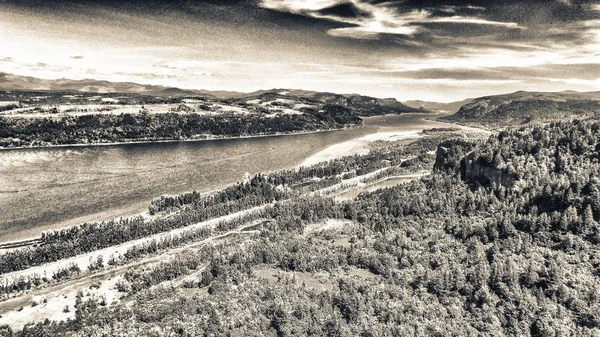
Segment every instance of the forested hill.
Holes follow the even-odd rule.
[[[581,93],[572,91],[553,93],[519,91],[514,93],[501,95],[489,96],[478,98],[461,107],[458,113],[442,118],[449,121],[478,124],[494,127],[516,126],[528,123],[554,121],[574,117],[578,118],[597,117],[600,112],[600,92]]]
[[[123,114],[119,115],[101,114],[73,116],[65,116],[58,119],[48,118],[5,118],[0,115],[0,147],[41,146],[83,144],[96,144],[118,142],[199,139],[206,139],[212,137],[234,137],[264,135],[337,129],[361,124],[362,120],[348,109],[337,106],[329,106],[320,111],[308,110],[301,114],[290,115],[280,114],[274,117],[266,117],[262,115],[236,115],[232,114],[204,115],[193,113],[184,114],[178,113],[151,114],[144,111],[136,114]]]
[[[240,103],[252,100],[270,101],[277,100],[284,101],[295,100],[310,104],[329,105],[341,106],[350,109],[361,116],[367,116],[399,113],[412,112],[428,112],[428,110],[419,107],[415,108],[404,104],[393,98],[379,98],[355,94],[340,94],[325,92],[321,92],[287,89],[275,89],[271,90],[260,91],[235,98],[228,99],[227,101],[233,103]]]
[[[192,253],[148,269],[130,270],[120,287],[131,296],[124,303],[105,307],[92,299],[78,305],[75,319],[59,324],[47,322],[26,327],[18,336],[61,335],[148,335],[170,332],[174,335],[357,336],[600,336],[600,322],[600,123],[572,121],[500,132],[485,141],[448,140],[440,143],[434,174],[417,181],[359,196],[356,200],[337,203],[315,196],[274,205],[271,223],[265,224],[257,236],[239,249],[229,245],[226,255],[215,248],[198,254]],[[200,263],[208,263],[199,280],[187,283],[186,289],[162,288],[158,291],[153,285],[184,275]],[[466,173],[475,163],[480,168],[511,176],[511,182],[491,181]],[[335,218],[346,223],[343,227],[316,232],[308,229],[321,221]]]

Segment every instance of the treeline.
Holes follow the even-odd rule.
[[[264,198],[250,197],[238,202],[232,201],[215,205],[210,207],[192,209],[165,217],[160,217],[150,220],[140,217],[127,218],[96,223],[87,223],[61,230],[45,232],[41,238],[41,243],[33,247],[6,252],[0,256],[0,273],[2,274],[20,270],[84,253],[90,252],[159,233],[188,226],[196,223],[223,216],[257,206],[264,205]]]
[[[8,104],[6,105],[0,105],[0,112],[8,111],[19,108],[19,105],[15,104]]]
[[[278,182],[269,175],[258,174],[247,182],[243,182],[226,188],[207,195],[203,195],[195,191],[174,196],[162,196],[151,201],[148,208],[151,215],[163,212],[179,211],[184,207],[198,209],[209,209],[224,204],[232,202],[247,204],[255,206],[258,204],[264,204],[286,199],[291,198],[292,192],[282,184],[277,184]]]
[[[219,115],[181,114],[173,113],[153,114],[142,111],[138,114],[123,114],[119,115],[101,114],[74,116],[66,116],[58,118],[22,118],[0,117],[0,147],[109,143],[114,142],[193,139],[208,135],[222,137],[233,137],[291,132],[321,130],[341,128],[348,125],[358,125],[362,120],[348,109],[335,106],[330,106],[320,111],[308,110],[302,114],[287,115],[283,114],[272,117],[252,114],[246,115],[223,114]]]
[[[87,269],[91,271],[103,269],[108,266],[121,265],[126,264],[143,257],[187,244],[191,242],[196,242],[221,235],[255,221],[269,217],[273,214],[271,208],[267,207],[265,209],[250,213],[245,214],[239,217],[221,221],[214,226],[208,226],[191,229],[172,235],[170,235],[157,239],[150,240],[131,246],[124,254],[116,255],[111,254],[106,260],[100,255],[95,259],[91,259]],[[72,263],[64,268],[58,268],[50,277],[45,274],[34,274],[26,276],[20,276],[4,280],[0,285],[0,294],[10,294],[16,292],[25,291],[49,282],[65,280],[79,275],[81,270],[77,264]],[[209,248],[214,246],[208,245]]]
[[[298,169],[283,170],[266,175],[258,174],[247,183],[241,183],[229,187],[210,195],[203,195],[195,191],[174,196],[162,196],[151,201],[149,208],[150,214],[179,210],[185,207],[205,207],[224,202],[243,199],[250,196],[264,199],[265,203],[288,198],[293,195],[297,195],[325,188],[336,184],[345,179],[366,174],[383,168],[396,166],[407,167],[429,167],[432,161],[427,152],[435,148],[438,142],[451,136],[439,136],[420,139],[403,146],[389,146],[372,150],[367,155],[356,155],[344,157]]]

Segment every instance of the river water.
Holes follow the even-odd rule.
[[[354,153],[364,152],[369,141],[411,137],[423,129],[448,125],[422,119],[425,115],[409,114],[398,116],[382,116],[366,118],[363,126],[342,130],[309,134],[222,140],[126,144],[113,145],[4,150],[0,151],[0,242],[16,240],[38,236],[41,231],[89,221],[105,220],[144,212],[151,198],[164,194],[173,194],[194,190],[205,192],[240,181],[245,172],[253,174],[291,168]]]

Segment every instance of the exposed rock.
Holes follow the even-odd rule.
[[[507,188],[512,188],[515,186],[515,182],[518,180],[516,176],[505,171],[506,170],[482,164],[471,156],[466,156],[461,163],[462,173],[461,175],[465,181],[480,184],[486,186],[490,186],[493,184]]]

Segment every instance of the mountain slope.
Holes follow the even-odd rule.
[[[149,95],[166,96],[185,96],[194,95],[213,96],[210,91],[185,90],[181,89],[158,85],[141,84],[129,82],[114,82],[91,79],[74,80],[70,79],[61,79],[51,80],[0,72],[0,90],[4,90],[9,91],[13,90],[30,91],[71,91],[101,93],[133,93]]]
[[[275,89],[271,90],[265,90],[257,91],[235,99],[233,101],[242,100],[246,101],[256,99],[264,101],[289,100],[292,99],[309,103],[313,103],[342,106],[358,112],[363,116],[374,115],[379,115],[389,113],[418,112],[426,112],[426,110],[413,108],[401,103],[393,98],[378,98],[354,94],[340,94],[293,89]]]
[[[442,119],[457,122],[477,123],[495,127],[524,124],[532,122],[544,122],[576,117],[581,118],[596,117],[600,112],[600,92],[590,92],[582,93],[573,91],[552,93],[519,91],[514,93],[501,95],[487,96],[475,99],[460,108],[458,112]]]

